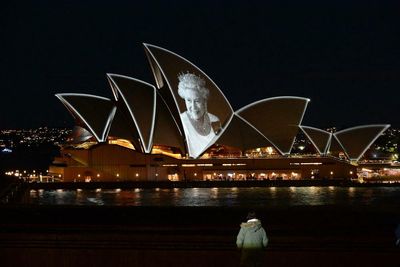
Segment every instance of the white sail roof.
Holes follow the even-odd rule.
[[[93,135],[97,140],[99,142],[105,142],[107,138],[110,127],[116,111],[116,107],[110,99],[93,95],[83,94],[66,93],[64,94],[58,94],[56,95],[67,108],[71,112],[75,118],[79,119]]]
[[[237,115],[254,127],[268,139],[278,150],[282,154],[289,154],[293,145],[306,109],[309,99],[305,98],[289,96],[282,96],[280,97],[276,97],[264,99],[250,104],[242,108],[236,112]]]

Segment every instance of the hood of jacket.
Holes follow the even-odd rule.
[[[261,221],[257,219],[252,219],[246,222],[241,223],[241,228],[244,228],[248,230],[252,230],[256,231],[260,229],[262,225],[261,226]]]

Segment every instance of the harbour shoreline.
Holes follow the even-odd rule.
[[[105,189],[114,189],[118,188],[122,189],[141,188],[205,188],[240,187],[297,187],[320,186],[330,186],[353,187],[396,187],[400,186],[400,182],[384,183],[379,183],[375,182],[371,183],[366,182],[362,183],[354,181],[344,180],[338,180],[273,180],[251,181],[145,181],[147,182],[139,181],[102,182],[59,182],[37,183],[27,183],[26,186],[30,189],[92,189],[102,188]]]

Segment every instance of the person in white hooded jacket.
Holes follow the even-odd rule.
[[[240,265],[243,266],[254,266],[254,267],[262,265],[262,256],[263,249],[267,247],[268,242],[268,238],[264,229],[261,224],[260,220],[256,218],[256,215],[254,211],[248,213],[247,222],[242,223],[240,230],[237,236],[236,245],[241,251],[241,256]]]

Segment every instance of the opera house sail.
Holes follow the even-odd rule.
[[[173,98],[176,107],[170,109],[175,113],[175,117],[180,119],[185,138],[189,157],[198,158],[206,149],[217,141],[219,137],[226,128],[233,116],[233,111],[231,106],[222,92],[218,87],[206,74],[193,64],[179,55],[167,50],[153,45],[145,44],[145,48],[155,76],[157,80],[162,79],[166,82],[157,83],[160,90],[164,90],[164,95],[169,94],[168,99]],[[161,77],[158,76],[161,72]],[[162,89],[166,86],[168,88]]]
[[[301,124],[310,100],[302,97],[290,96],[273,97],[260,100],[234,111],[224,93],[205,72],[185,58],[163,48],[144,43],[144,49],[155,79],[155,85],[127,76],[116,74],[106,74],[114,99],[85,94],[60,93],[56,95],[74,118],[76,125],[73,138],[63,146],[61,156],[54,159],[49,171],[64,181],[117,181],[178,180],[202,180],[293,179],[324,178],[328,179],[341,178],[349,179],[354,177],[357,163],[375,140],[387,129],[390,125],[369,125],[350,128],[334,133]],[[296,138],[301,131],[314,147],[315,154],[295,156],[292,151]],[[335,152],[345,157],[337,157]]]

